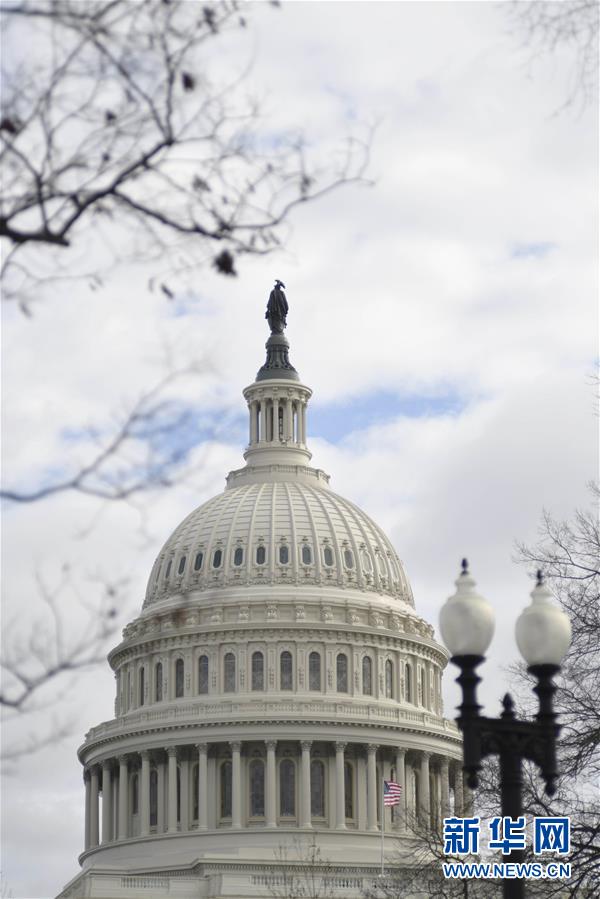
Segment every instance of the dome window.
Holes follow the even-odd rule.
[[[253,691],[260,691],[264,690],[264,657],[262,652],[258,651],[252,654],[251,665],[251,687]]]
[[[336,664],[336,684],[337,692],[348,693],[348,661],[347,657],[344,653],[340,653],[337,657]]]
[[[264,545],[259,545],[256,550],[256,565],[264,565],[266,561],[266,549]]]
[[[156,826],[158,818],[158,773],[155,767],[150,771],[149,796],[150,826]]]
[[[344,767],[344,795],[345,815],[346,819],[354,819],[354,772],[352,764],[349,762],[345,762]]]
[[[322,760],[313,760],[311,763],[310,784],[311,788],[311,817],[325,818],[325,769]]]
[[[311,652],[309,656],[309,691],[321,691],[321,655],[317,652]]]
[[[184,694],[184,662],[182,658],[176,659],[175,670],[175,698],[181,698]]]
[[[207,655],[200,655],[198,662],[198,690],[199,694],[208,694],[209,690],[209,660]]]
[[[344,552],[344,559],[345,565],[347,569],[354,569],[354,556],[351,550],[347,549]]]
[[[171,570],[172,564],[172,560],[169,560],[166,570],[165,575],[165,582],[169,578]]]
[[[381,576],[386,576],[387,570],[386,572],[386,567],[384,558],[380,555],[378,555],[377,559],[379,572]]]
[[[186,555],[182,556],[179,562],[178,569],[178,574],[180,575],[184,573],[186,562]]]
[[[243,561],[244,552],[242,547],[237,547],[234,552],[233,559],[233,563],[235,567],[239,567],[242,565]]]
[[[288,651],[282,651],[280,658],[280,690],[293,690],[293,662],[291,653]]]
[[[362,691],[364,695],[372,695],[372,659],[368,656],[364,656],[362,662]]]
[[[213,569],[217,569],[221,566],[222,560],[222,552],[221,548],[214,551],[213,559],[213,563],[212,565]]]
[[[333,567],[334,561],[333,552],[330,546],[326,546],[323,551],[323,557],[325,566],[329,567]]]
[[[302,546],[301,555],[302,563],[305,565],[310,565],[312,562],[312,551],[310,546],[305,544]]]
[[[155,701],[162,701],[163,697],[163,667],[161,662],[158,662],[155,668]]]
[[[385,664],[385,692],[386,698],[392,699],[394,694],[393,683],[394,672],[393,668],[393,664],[391,660],[387,660]]]
[[[371,558],[368,552],[364,551],[362,554],[362,564],[363,570],[367,573],[372,573],[373,567]]]
[[[281,545],[279,548],[279,561],[281,565],[285,565],[289,564],[289,547],[286,545]]]
[[[260,759],[254,759],[250,765],[250,817],[264,817],[265,809],[265,769],[264,762]]]
[[[230,652],[225,654],[224,659],[224,692],[235,692],[236,682],[236,661],[233,653]]]
[[[203,560],[203,552],[198,552],[196,555],[194,565],[194,571],[198,571],[202,568]]]
[[[139,705],[142,706],[144,705],[145,697],[145,670],[143,666],[139,673]]]
[[[291,759],[287,758],[280,763],[280,817],[295,817],[295,764]]]
[[[222,763],[220,770],[220,812],[221,818],[231,818],[232,812],[232,762],[228,760]]]

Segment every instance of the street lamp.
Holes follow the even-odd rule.
[[[452,654],[451,661],[461,669],[457,681],[462,689],[462,701],[457,722],[463,734],[463,769],[467,776],[467,784],[472,789],[476,788],[482,759],[489,755],[498,755],[500,763],[501,810],[504,817],[519,818],[522,813],[522,759],[533,760],[540,769],[547,794],[554,795],[557,775],[556,739],[560,729],[553,708],[553,696],[556,690],[553,679],[570,644],[571,628],[567,615],[551,602],[551,594],[543,582],[542,572],[538,571],[536,584],[531,594],[532,603],[520,614],[515,627],[517,645],[537,683],[533,689],[539,699],[539,710],[535,721],[517,720],[513,700],[507,692],[502,701],[503,713],[496,719],[481,716],[476,694],[477,686],[481,679],[476,672],[492,639],[494,628],[494,613],[490,603],[476,592],[474,579],[469,572],[467,560],[463,558],[461,574],[455,582],[457,589],[440,610],[440,627],[443,641]],[[503,895],[508,899],[521,899],[524,895],[524,882],[519,879],[503,881]],[[513,850],[507,858],[512,862],[522,862],[522,850]]]

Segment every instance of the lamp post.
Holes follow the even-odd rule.
[[[494,628],[494,613],[490,603],[476,592],[474,582],[464,558],[461,573],[455,582],[457,589],[440,610],[440,627],[443,641],[452,654],[451,661],[461,669],[457,681],[462,689],[462,701],[457,722],[463,734],[463,769],[466,773],[468,786],[473,789],[478,785],[478,775],[483,757],[498,754],[500,766],[501,815],[517,819],[522,813],[522,759],[533,760],[539,768],[548,794],[554,795],[557,775],[556,741],[559,730],[553,708],[553,696],[556,690],[553,679],[570,644],[571,628],[568,616],[550,601],[551,593],[544,584],[540,570],[531,596],[532,602],[521,614],[517,621],[515,631],[517,645],[537,683],[533,689],[539,699],[539,709],[535,721],[517,720],[513,700],[507,693],[502,701],[503,711],[498,719],[481,716],[476,694],[477,686],[481,679],[476,672],[492,639]],[[507,899],[524,899],[524,881],[520,879],[504,879],[503,896]],[[523,850],[512,850],[506,860],[519,863],[523,858]]]

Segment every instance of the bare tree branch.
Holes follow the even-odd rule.
[[[198,265],[196,245],[221,246],[212,259],[222,274],[235,274],[235,258],[244,254],[272,252],[284,241],[284,227],[293,209],[347,183],[365,182],[370,137],[350,143],[338,161],[331,152],[311,162],[303,137],[259,123],[256,103],[246,96],[245,72],[224,86],[213,83],[214,43],[246,25],[234,2],[223,0],[204,6],[179,0],[139,0],[135,4],[124,0],[25,0],[3,6],[5,37],[11,52],[6,54],[0,136],[4,189],[0,202],[0,234],[12,250],[6,254],[2,269],[5,299],[17,299],[25,309],[33,290],[56,264],[52,249],[61,254],[89,239],[109,222],[138,257],[181,252],[181,237],[189,239],[190,259]],[[23,54],[24,38],[34,43],[35,53]]]

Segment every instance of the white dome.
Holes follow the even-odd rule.
[[[324,486],[311,486],[300,479],[248,484],[230,489],[199,507],[184,520],[166,542],[156,561],[148,584],[144,608],[173,596],[222,587],[274,584],[339,586],[391,596],[413,605],[412,593],[401,563],[389,540],[373,520],[355,505]]]

